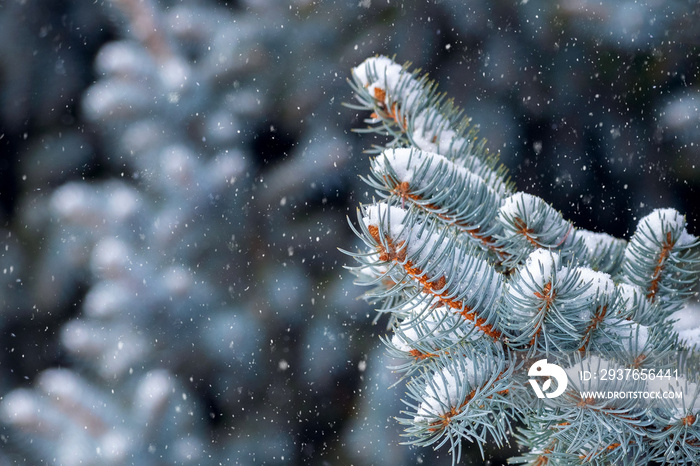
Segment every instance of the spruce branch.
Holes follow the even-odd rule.
[[[681,214],[672,209],[664,209],[655,211],[641,219],[625,253],[622,269],[621,280],[639,286],[645,291],[647,300],[654,304],[658,302],[663,315],[668,315],[679,309],[692,292],[692,288],[695,283],[700,257],[697,246],[698,240],[687,232],[685,220]]]
[[[479,175],[497,191],[500,185],[509,193],[515,185],[506,177],[506,169],[498,163],[498,156],[490,154],[483,141],[476,138],[476,130],[470,126],[470,121],[453,103],[437,92],[436,85],[428,80],[427,76],[418,76],[418,72],[409,72],[407,66],[400,66],[387,57],[379,56],[367,60],[352,70],[351,86],[354,90],[359,104],[350,108],[372,111],[368,130],[394,137],[387,147],[403,147],[408,145],[425,151],[439,154],[458,162],[466,169]]]
[[[351,83],[359,103],[350,107],[371,112],[366,130],[391,137],[385,145],[373,148],[369,176],[363,178],[380,199],[358,209],[357,227],[348,222],[365,246],[350,254],[360,265],[350,268],[357,277],[356,283],[371,288],[364,297],[382,313],[390,314],[389,334],[381,337],[389,355],[400,361],[389,368],[403,374],[408,394],[404,416],[399,418],[410,444],[438,448],[448,444],[454,462],[459,462],[463,441],[476,443],[483,457],[485,443],[507,444],[514,423],[524,426],[513,436],[528,452],[511,460],[519,464],[639,464],[666,459],[680,465],[697,459],[699,445],[698,356],[686,350],[700,344],[700,324],[686,329],[681,309],[697,282],[699,256],[697,239],[687,231],[685,219],[673,209],[656,210],[641,220],[630,241],[577,228],[542,198],[516,191],[505,170],[475,137],[468,118],[427,79],[385,57],[373,57],[353,69]],[[553,378],[533,371],[547,366],[553,360],[569,386],[556,379],[557,397],[534,393],[532,376],[547,376],[541,390],[549,391]],[[595,393],[658,393],[674,391],[687,396],[658,403],[630,395],[608,399]],[[580,378],[582,373],[645,374],[630,378]]]

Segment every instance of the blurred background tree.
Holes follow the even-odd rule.
[[[335,2],[243,0],[229,2],[113,0],[95,3],[71,1],[43,4],[11,0],[0,5],[0,266],[2,441],[0,464],[23,460],[61,464],[254,463],[378,463],[389,456],[401,464],[450,462],[449,454],[398,447],[400,429],[392,418],[399,411],[401,388],[387,389],[393,381],[375,335],[384,333],[341,266],[348,260],[335,249],[355,241],[344,218],[371,195],[356,175],[367,171],[366,141],[350,132],[365,117],[340,106],[353,98],[346,82],[352,66],[379,52],[424,69],[466,111],[510,171],[519,189],[544,197],[578,226],[628,238],[636,221],[656,207],[672,206],[687,215],[691,231],[698,231],[700,170],[698,8],[686,1],[547,1]]]

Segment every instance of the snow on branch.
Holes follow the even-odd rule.
[[[510,440],[512,423],[523,425],[514,436],[526,453],[510,460],[520,464],[642,464],[667,458],[678,464],[689,464],[700,455],[699,353],[690,351],[700,345],[698,307],[681,309],[698,283],[698,240],[688,232],[685,219],[673,209],[656,210],[641,220],[630,242],[602,233],[578,229],[543,199],[514,189],[505,171],[469,128],[469,119],[426,79],[382,56],[369,59],[351,71],[358,104],[350,107],[372,112],[365,131],[388,135],[392,139],[371,151],[370,176],[363,179],[381,198],[358,210],[357,226],[349,222],[365,248],[348,254],[361,264],[353,268],[358,284],[371,287],[364,297],[382,313],[390,313],[389,334],[381,337],[389,355],[399,362],[389,368],[402,373],[407,387],[406,411],[401,419],[409,444],[439,448],[447,444],[455,462],[459,461],[463,441],[476,443],[483,456],[485,443],[501,445]],[[630,395],[606,400],[595,393],[658,393],[674,391],[685,395],[659,404]],[[548,397],[534,392],[535,378],[544,376],[541,391],[552,387],[553,375],[535,371],[556,364],[563,380],[556,379],[557,397]],[[633,378],[613,378],[606,384],[599,374],[638,374]],[[597,377],[582,378],[584,372]]]

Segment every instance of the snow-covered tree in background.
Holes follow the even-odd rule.
[[[340,294],[337,281],[327,285],[332,259],[323,254],[335,245],[314,240],[318,229],[335,228],[328,221],[323,225],[296,210],[326,204],[340,184],[331,174],[310,188],[306,178],[342,167],[348,156],[343,135],[305,142],[301,152],[290,146],[290,161],[278,160],[270,170],[264,157],[284,158],[287,154],[269,153],[270,141],[289,137],[272,126],[280,117],[270,88],[285,89],[284,98],[305,110],[319,95],[306,93],[303,72],[296,81],[281,73],[262,73],[269,60],[286,63],[289,56],[272,52],[283,43],[285,23],[312,52],[319,27],[296,17],[304,5],[259,5],[244,14],[211,2],[168,2],[117,0],[101,4],[98,11],[111,19],[115,36],[101,47],[94,63],[96,79],[80,97],[81,132],[56,135],[26,156],[30,188],[16,214],[26,236],[9,243],[1,260],[7,265],[2,300],[7,319],[15,318],[23,332],[35,319],[51,330],[25,354],[29,360],[48,352],[52,367],[31,376],[31,386],[10,385],[4,377],[0,415],[5,446],[0,451],[0,462],[22,459],[61,464],[231,464],[241,461],[284,464],[311,453],[321,435],[309,435],[307,451],[294,446],[298,432],[337,417],[340,408],[317,414],[331,386],[356,366],[341,328],[342,314],[308,323],[327,295]],[[96,172],[66,181],[62,178],[74,163],[99,166]],[[36,262],[32,267],[18,259],[23,241]],[[8,352],[24,353],[22,338],[8,340]],[[258,26],[283,21],[279,34]],[[305,389],[289,384],[290,374],[297,374]],[[47,336],[58,341],[51,356]],[[298,356],[302,343],[309,355]],[[343,225],[342,215],[335,214],[339,227]]]
[[[360,285],[372,287],[364,297],[390,316],[391,335],[383,339],[391,355],[403,362],[391,369],[406,373],[406,409],[398,420],[406,426],[407,443],[438,448],[447,443],[455,461],[459,461],[464,441],[476,443],[483,453],[485,443],[506,444],[513,431],[525,453],[512,461],[531,464],[645,464],[653,461],[692,465],[700,456],[700,382],[697,322],[684,317],[684,306],[698,281],[698,239],[687,231],[686,219],[674,209],[656,209],[640,220],[629,241],[577,228],[540,197],[517,191],[497,159],[476,136],[467,117],[430,82],[383,55],[368,59],[352,70],[352,85],[359,103],[350,107],[371,113],[366,131],[388,137],[388,142],[372,149],[371,175],[365,180],[380,198],[360,207],[355,231],[366,247],[350,254],[361,264],[352,268]],[[538,397],[528,384],[529,366],[541,370],[548,360],[563,367],[570,383],[557,388],[557,397]],[[681,399],[651,400],[633,396],[602,400],[583,393],[598,390],[632,393],[682,391]],[[638,374],[609,380],[579,378],[581,372]],[[541,388],[546,392],[552,382],[549,378]]]

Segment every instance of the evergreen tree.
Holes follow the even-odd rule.
[[[697,332],[686,332],[683,307],[698,280],[698,239],[687,231],[686,219],[674,209],[656,209],[640,220],[629,241],[575,227],[542,198],[517,191],[496,156],[487,150],[461,111],[426,78],[380,55],[367,60],[352,70],[352,85],[359,103],[350,107],[372,112],[364,131],[389,137],[386,145],[374,147],[367,183],[379,197],[358,210],[358,226],[351,225],[366,247],[350,254],[360,265],[351,268],[360,284],[371,288],[364,297],[390,316],[391,335],[383,339],[391,355],[405,361],[392,369],[405,373],[407,392],[406,409],[398,420],[406,426],[407,443],[438,448],[448,443],[455,462],[459,461],[463,440],[475,443],[483,451],[485,443],[508,443],[513,427],[524,454],[512,462],[534,464],[645,464],[651,461],[690,465],[700,459],[700,389],[698,373]],[[616,393],[615,397],[600,396],[597,391]]]

